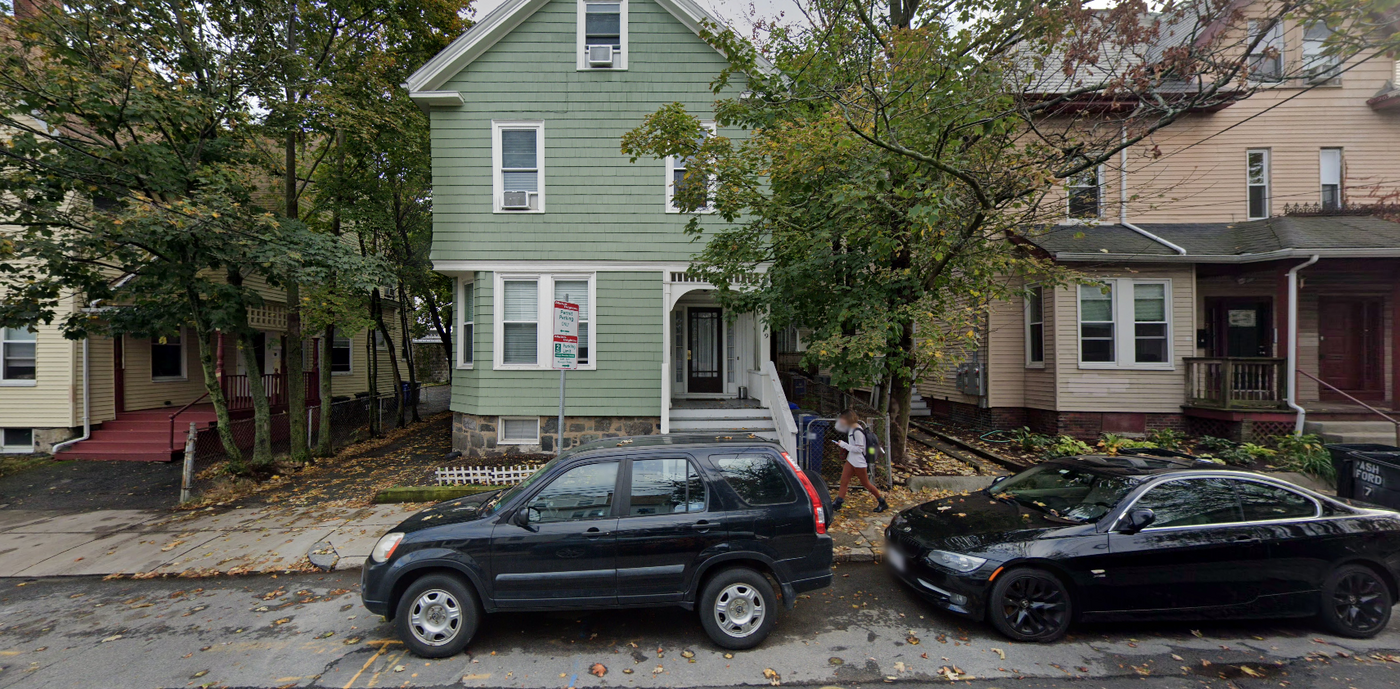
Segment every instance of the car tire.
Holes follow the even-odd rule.
[[[1324,580],[1320,593],[1320,610],[1318,616],[1321,625],[1328,631],[1339,636],[1351,638],[1372,638],[1385,629],[1390,621],[1394,600],[1388,584],[1371,568],[1355,564],[1338,567]]]
[[[472,588],[460,577],[448,574],[432,574],[414,581],[400,597],[394,622],[396,633],[412,653],[423,658],[444,658],[456,655],[464,649],[477,631],[482,614],[478,600]]]
[[[1073,618],[1074,609],[1071,593],[1060,579],[1048,571],[1032,568],[1008,570],[1000,576],[992,588],[988,604],[988,618],[999,633],[1015,641],[1044,643],[1058,640],[1067,633]]]
[[[702,625],[709,636],[720,647],[731,650],[751,649],[761,643],[771,631],[776,622],[777,610],[777,598],[770,582],[761,574],[751,569],[739,567],[723,570],[712,577],[706,584],[699,599],[699,611]]]

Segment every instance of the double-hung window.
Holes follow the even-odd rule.
[[[1173,366],[1171,344],[1171,280],[1149,279],[1108,279],[1096,284],[1085,284],[1078,287],[1078,304],[1080,368],[1134,368],[1170,370]]]
[[[1248,26],[1248,45],[1254,45],[1254,41],[1263,33],[1262,37],[1249,55],[1248,64],[1251,78],[1263,82],[1277,82],[1283,79],[1283,58],[1284,46],[1282,21],[1275,21],[1271,24],[1266,21],[1250,20]]]
[[[1247,169],[1248,219],[1252,220],[1268,218],[1270,214],[1270,151],[1266,149],[1256,149],[1247,151]]]
[[[596,329],[594,325],[595,283],[593,274],[508,274],[496,273],[493,316],[494,353],[494,368],[508,370],[548,370],[552,368],[553,306],[555,301],[566,301],[579,305],[578,336],[579,340],[578,369],[586,370],[596,369]]]
[[[172,381],[185,379],[185,352],[181,335],[178,330],[173,334],[152,338],[151,343],[151,375],[153,381]]]
[[[1339,75],[1336,56],[1328,53],[1326,49],[1326,42],[1333,32],[1324,22],[1311,22],[1304,27],[1302,46],[1302,69],[1304,78],[1313,83],[1329,81]]]
[[[1040,367],[1044,365],[1044,333],[1043,288],[1039,286],[1029,287],[1024,297],[1025,305],[1026,337],[1026,366],[1031,367]]]
[[[460,286],[457,298],[458,326],[456,330],[457,334],[457,367],[467,369],[473,367],[475,298],[475,285],[472,280],[460,280]]]
[[[25,386],[36,384],[36,346],[37,336],[35,332],[27,328],[0,328],[0,384]]]
[[[697,183],[704,183],[706,190],[705,198],[702,204],[698,207],[687,212],[703,213],[711,212],[714,191],[715,179],[711,177],[701,182],[693,177],[688,180],[687,176],[689,172],[689,159],[669,155],[666,159],[666,211],[672,213],[678,213],[683,211],[677,197],[677,192],[682,189],[688,184]],[[713,136],[717,132],[715,123],[701,123],[707,133],[703,136]]]
[[[1068,209],[1068,217],[1073,220],[1098,220],[1101,216],[1102,166],[1098,166],[1092,169],[1086,170],[1070,177],[1067,181]]]
[[[331,363],[330,367],[332,375],[340,375],[352,373],[353,347],[352,338],[336,334],[332,342]]]
[[[504,213],[543,212],[545,207],[544,124],[538,121],[492,121],[494,211]]]
[[[1320,152],[1319,164],[1321,197],[1320,201],[1324,210],[1337,210],[1342,206],[1341,184],[1343,159],[1342,155],[1343,151],[1339,148],[1322,148]]]
[[[627,68],[628,48],[628,0],[579,0],[577,24],[578,59],[577,66],[578,70],[621,70]]]

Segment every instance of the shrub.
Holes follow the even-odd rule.
[[[1117,455],[1120,450],[1128,447],[1131,442],[1129,439],[1110,433],[1104,433],[1096,445],[1106,454],[1111,455]]]
[[[1278,436],[1274,439],[1281,462],[1284,468],[1324,479],[1331,482],[1335,482],[1336,477],[1330,454],[1324,447],[1320,438],[1314,434],[1290,435]]]
[[[1238,444],[1227,439],[1210,436],[1201,436],[1197,442],[1198,446],[1208,451],[1221,451],[1233,448]]]
[[[1069,436],[1060,435],[1053,439],[1046,449],[1046,455],[1051,458],[1063,457],[1089,454],[1093,452],[1092,448],[1085,443]]]
[[[1049,446],[1052,442],[1051,438],[1042,434],[1035,433],[1028,428],[1024,427],[1008,432],[1012,439],[1023,451],[1031,453],[1039,452]]]
[[[1155,430],[1149,433],[1146,440],[1154,446],[1166,449],[1178,450],[1183,446],[1186,436],[1182,433],[1172,429],[1166,428]]]

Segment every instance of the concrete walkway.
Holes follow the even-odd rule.
[[[359,509],[292,509],[281,507],[178,513],[150,510],[103,510],[84,512],[0,509],[0,577],[44,577],[91,575],[176,576],[202,576],[312,569],[306,554],[316,543],[329,542],[339,557],[335,569],[359,568],[380,535],[422,506],[382,505]]]

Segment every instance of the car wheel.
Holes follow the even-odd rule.
[[[1333,571],[1324,582],[1321,589],[1321,609],[1319,615],[1322,625],[1329,631],[1340,636],[1352,638],[1371,638],[1385,629],[1389,622],[1394,602],[1389,588],[1377,573],[1368,567],[1357,565],[1345,565]]]
[[[1073,615],[1072,597],[1066,587],[1054,574],[1038,569],[1016,569],[1004,573],[993,586],[988,606],[988,615],[996,630],[1014,641],[1049,642],[1062,638],[1068,631]]]
[[[739,650],[753,648],[764,640],[776,622],[777,601],[771,584],[762,574],[748,568],[734,568],[722,571],[709,580],[702,593],[699,607],[702,626],[715,643],[724,649]]]
[[[464,649],[476,632],[481,616],[481,610],[475,594],[463,580],[453,575],[435,574],[420,578],[407,588],[399,600],[395,622],[397,635],[415,655],[425,658],[443,658],[455,655]]]

